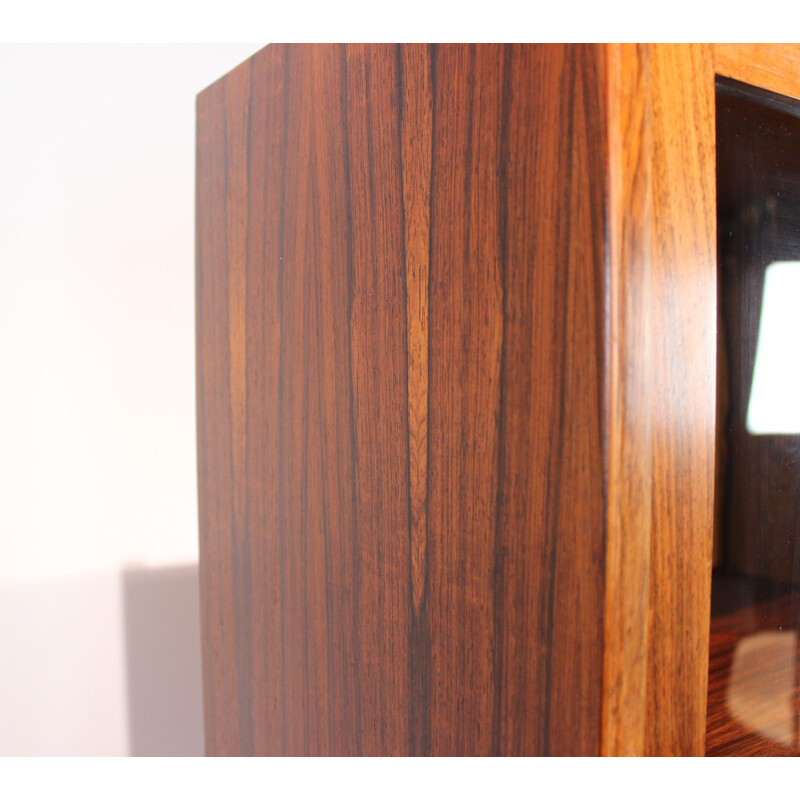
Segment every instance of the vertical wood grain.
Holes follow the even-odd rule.
[[[198,429],[206,724],[208,752],[223,754],[669,754],[702,752],[706,670],[714,411],[713,69],[708,48],[663,46],[314,46],[270,46],[202,94],[198,101]]]
[[[198,122],[197,171],[203,178],[205,191],[197,193],[197,264],[215,263],[214,271],[197,270],[197,310],[198,449],[204,454],[199,460],[200,505],[199,509],[201,562],[200,569],[200,586],[215,588],[214,602],[202,605],[204,684],[204,710],[207,748],[222,753],[234,752],[238,736],[223,722],[228,718],[237,721],[239,713],[237,682],[222,672],[223,662],[236,657],[236,615],[231,547],[233,542],[230,419],[230,359],[229,354],[226,223],[212,226],[203,223],[208,219],[226,220],[227,160],[223,156],[226,149],[223,84],[219,81],[198,99],[197,112]],[[203,491],[208,486],[215,486],[213,493]]]
[[[225,113],[225,133],[227,145],[226,173],[225,224],[227,262],[229,401],[231,453],[231,494],[233,542],[232,561],[234,580],[241,585],[236,594],[235,615],[236,646],[239,651],[241,667],[237,689],[237,698],[240,709],[246,706],[252,690],[252,640],[248,634],[251,627],[251,578],[248,565],[250,554],[247,497],[246,447],[247,365],[247,325],[246,302],[247,289],[248,161],[247,147],[250,82],[250,70],[240,70],[226,82],[224,93]],[[239,737],[246,749],[252,748],[252,722],[249,714],[239,714]]]
[[[409,745],[411,754],[424,755],[430,751],[430,725],[427,711],[430,700],[430,629],[428,623],[428,500],[429,330],[430,261],[431,247],[431,193],[433,149],[434,61],[435,48],[427,45],[405,45],[398,48],[402,161],[403,210],[407,331],[408,430],[408,453],[410,516],[411,609],[409,651],[409,682],[412,698],[409,710]]]
[[[219,754],[593,754],[600,750],[604,615],[604,527],[606,95],[604,50],[594,45],[313,46],[270,46],[202,94],[198,102],[198,391],[203,625],[208,750]]]
[[[431,674],[430,707],[431,745],[435,752],[454,756],[470,745],[479,752],[490,751],[492,726],[480,723],[491,718],[493,695],[492,631],[495,510],[503,309],[499,242],[500,228],[499,184],[500,132],[502,118],[503,48],[441,45],[435,50],[435,134],[433,176],[430,319],[429,570],[428,614],[431,631]]]
[[[604,141],[601,52],[590,46],[513,47],[506,53],[502,150],[502,208],[500,237],[503,309],[497,475],[497,526],[494,563],[495,753],[598,753],[602,644],[603,549],[602,478],[603,268],[604,264],[603,163]]]
[[[592,48],[441,47],[436,50],[430,319],[429,584],[428,610],[431,641],[431,752],[521,754],[598,752],[602,548],[600,414],[602,267],[602,159],[593,160],[593,145],[602,140],[600,82]],[[561,635],[567,619],[571,634]]]
[[[608,85],[609,126],[608,173],[609,318],[608,322],[607,513],[608,525],[602,751],[609,755],[702,755],[708,658],[715,432],[716,262],[714,143],[714,78],[710,47],[695,45],[609,46]]]
[[[281,612],[285,591],[281,570],[283,546],[280,540],[279,463],[277,456],[281,441],[279,419],[279,394],[281,339],[280,293],[282,284],[283,258],[282,198],[286,184],[287,115],[266,126],[289,86],[285,53],[279,50],[272,59],[252,59],[249,79],[250,95],[247,104],[247,209],[237,211],[247,218],[247,282],[246,286],[247,348],[246,461],[247,522],[254,535],[249,537],[249,585],[251,594],[250,667],[250,695],[242,699],[250,720],[252,741],[240,744],[239,752],[264,752],[275,748],[283,726],[284,712],[283,664],[286,657]],[[263,147],[252,147],[253,136],[259,136]],[[208,752],[215,751],[212,739]],[[258,646],[266,640],[270,647]],[[250,711],[256,705],[261,713]]]
[[[408,360],[409,461],[411,506],[412,597],[414,614],[419,614],[423,600],[427,564],[428,358],[428,313],[430,242],[430,202],[433,102],[430,52],[428,47],[411,45],[399,48],[400,58],[399,73],[401,92],[400,120],[401,124],[404,244],[405,248]]]
[[[358,633],[362,670],[359,676],[362,746],[364,754],[407,753],[409,745],[409,687],[410,564],[409,536],[408,398],[403,206],[397,51],[391,46],[351,46],[346,53],[347,103],[345,122],[348,137],[353,297],[350,322],[353,359],[354,418],[357,448],[357,523],[359,534],[357,595],[359,600]]]
[[[652,153],[648,47],[641,45],[608,45],[607,80],[608,127],[607,216],[608,256],[607,385],[607,520],[603,714],[602,749],[603,755],[642,755],[648,718],[646,705],[652,499],[652,273]]]
[[[704,751],[704,720],[708,662],[713,504],[716,370],[716,228],[714,138],[714,88],[712,55],[709,46],[652,45],[649,54],[652,113],[653,171],[653,307],[654,318],[653,377],[653,460],[649,654],[647,707],[651,716],[645,740],[646,755],[702,755]]]

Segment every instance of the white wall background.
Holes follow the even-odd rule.
[[[0,50],[0,606],[0,755],[123,754],[137,751],[132,732],[148,728],[141,711],[166,734],[158,747],[178,753],[199,750],[199,662],[196,602],[197,525],[194,384],[194,108],[195,94],[257,50],[261,45],[1,45]],[[155,586],[171,607],[147,625],[131,624],[131,613],[147,614],[141,586]],[[153,675],[153,696],[163,696],[172,720],[153,720],[157,710],[131,706],[143,695],[142,675]],[[172,696],[165,659],[196,689]],[[167,647],[177,626],[186,636],[182,650]]]

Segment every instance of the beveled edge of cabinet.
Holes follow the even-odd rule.
[[[607,151],[607,331],[606,422],[607,540],[601,752],[605,755],[703,755],[704,745],[712,533],[715,401],[716,257],[713,100],[714,68],[709,45],[607,45],[608,146]]]
[[[606,172],[607,263],[606,424],[606,466],[608,491],[606,513],[607,544],[604,627],[605,643],[601,751],[603,755],[635,755],[644,751],[645,713],[652,476],[651,384],[650,367],[650,314],[636,314],[637,307],[649,307],[652,260],[650,104],[647,95],[647,48],[636,44],[612,44],[606,46],[607,167]]]

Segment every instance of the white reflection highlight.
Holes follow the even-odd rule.
[[[746,422],[747,431],[752,434],[800,434],[800,370],[797,363],[800,344],[800,261],[772,262],[766,269],[757,348]]]

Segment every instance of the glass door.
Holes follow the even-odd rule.
[[[719,77],[716,86],[718,238],[718,336],[716,493],[706,754],[711,755],[800,755],[800,663],[798,645],[800,590],[800,102]]]

